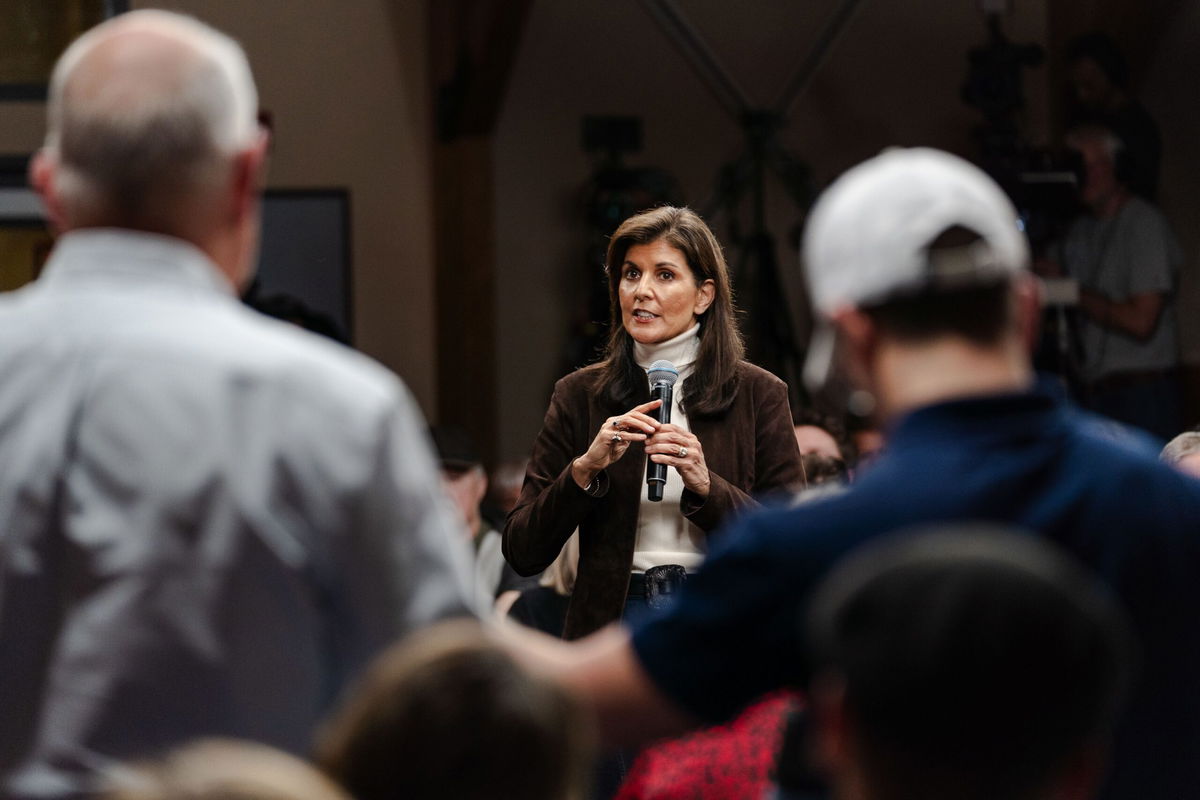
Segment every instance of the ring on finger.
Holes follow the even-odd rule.
[[[613,428],[618,429],[622,428],[619,422],[620,421],[615,420],[613,420],[611,424]]]
[[[610,440],[614,444],[622,441],[621,435],[617,434],[613,434]]]
[[[681,446],[678,451],[678,458],[686,458],[688,451],[686,447]]]

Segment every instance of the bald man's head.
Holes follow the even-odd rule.
[[[195,20],[168,12],[147,10],[125,14],[96,27],[75,41],[61,57],[51,78],[45,153],[55,163],[54,188],[67,228],[108,225],[177,234],[181,225],[192,225],[231,178],[233,158],[255,143],[257,98],[246,57],[233,40]]]

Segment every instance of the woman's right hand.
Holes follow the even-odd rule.
[[[622,457],[632,441],[643,441],[658,430],[660,423],[646,413],[660,407],[662,400],[654,400],[635,407],[628,412],[607,419],[590,444],[588,450],[572,463],[572,477],[581,488],[586,488],[597,474]]]

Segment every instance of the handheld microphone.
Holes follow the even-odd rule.
[[[651,412],[658,422],[665,424],[670,422],[674,386],[678,379],[678,371],[672,363],[664,360],[660,360],[653,363],[648,371],[651,393],[651,400],[662,400],[660,407]],[[647,482],[647,499],[655,502],[662,500],[667,474],[667,465],[651,461],[647,457],[646,483]]]

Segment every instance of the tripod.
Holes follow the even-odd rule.
[[[775,240],[766,223],[765,191],[768,174],[775,174],[798,207],[808,209],[815,195],[809,168],[780,142],[777,134],[863,0],[843,0],[826,22],[811,50],[801,61],[774,104],[767,108],[757,107],[671,0],[641,0],[645,9],[688,62],[725,111],[738,121],[745,135],[745,148],[738,158],[720,168],[713,195],[700,209],[706,220],[724,211],[730,220],[731,241],[738,252],[732,267],[747,320],[749,358],[788,382],[794,403],[807,400],[801,382],[802,360],[777,262]],[[749,227],[743,232],[737,222],[737,212],[748,193],[751,207]]]

